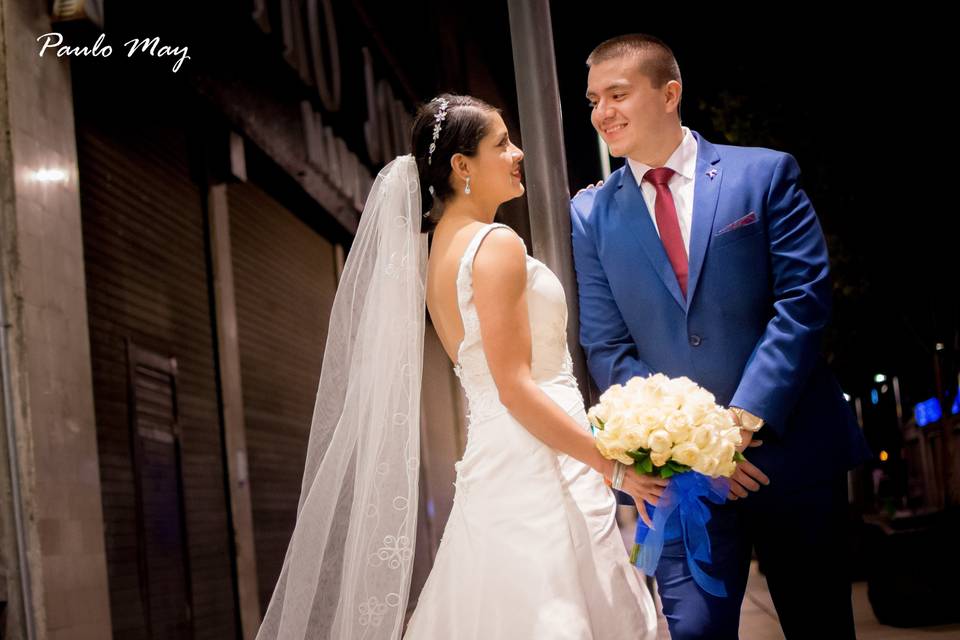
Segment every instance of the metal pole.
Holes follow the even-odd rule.
[[[597,136],[601,167],[601,174],[604,181],[608,178],[611,172],[611,168],[609,148],[598,132]]]
[[[574,370],[584,396],[588,397],[589,381],[583,353],[579,346],[579,310],[576,282],[572,256],[568,182],[549,4],[548,0],[508,0],[510,23],[520,122],[524,147],[527,196],[534,256],[546,264],[559,278],[566,293],[568,309],[567,338],[573,360]]]
[[[943,388],[940,363],[940,354],[944,347],[942,343],[937,343],[933,354],[935,378],[936,400],[941,408],[941,417],[939,423],[939,429],[941,461],[940,478],[942,485],[942,502],[943,508],[948,509],[953,503],[952,487],[952,426],[953,422],[949,415],[949,407],[944,407],[943,396]]]
[[[903,427],[903,414],[899,382],[898,376],[892,376],[892,383],[895,399],[898,429],[902,431]]]

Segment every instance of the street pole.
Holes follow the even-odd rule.
[[[941,464],[940,474],[944,509],[949,509],[953,502],[951,486],[952,478],[952,426],[954,421],[950,419],[949,408],[943,408],[943,387],[940,363],[940,354],[944,347],[942,343],[937,343],[933,354],[935,378],[936,400],[941,409],[941,417],[939,423],[939,435],[941,442],[940,450]]]
[[[575,274],[572,257],[568,183],[551,20],[548,0],[508,0],[520,123],[525,154],[524,166],[533,255],[544,263],[557,275],[565,291],[568,309],[567,340],[573,360],[574,374],[588,403],[589,378],[583,353],[579,346],[579,309]]]

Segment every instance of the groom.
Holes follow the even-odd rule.
[[[624,167],[612,173],[604,185],[578,193],[571,202],[572,235],[580,304],[580,336],[591,374],[600,390],[634,377],[660,372],[672,377],[687,376],[713,393],[719,403],[730,407],[747,443],[756,440],[732,479],[727,504],[711,507],[710,535],[713,561],[707,572],[725,582],[728,598],[717,598],[701,590],[691,577],[681,539],[666,544],[655,576],[673,640],[736,638],[752,552],[757,551],[786,638],[855,638],[845,557],[846,471],[868,455],[863,438],[837,384],[819,354],[821,336],[831,308],[826,245],[811,202],[799,185],[799,167],[792,155],[767,149],[714,145],[680,124],[681,76],[671,49],[660,40],[646,35],[626,35],[602,43],[589,55],[587,96],[592,106],[591,121],[614,155],[627,158]]]

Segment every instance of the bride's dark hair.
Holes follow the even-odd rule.
[[[458,153],[468,156],[475,156],[480,140],[487,134],[490,113],[500,111],[483,101],[470,95],[440,94],[419,108],[415,117],[411,133],[411,151],[417,163],[421,191],[422,213],[430,212],[429,217],[424,219],[421,227],[423,232],[432,231],[442,212],[442,204],[454,193],[450,181],[452,156]],[[442,123],[435,149],[432,154],[432,161],[428,162],[429,148],[433,138],[433,132],[437,114],[441,106],[440,100],[447,100],[446,116]],[[431,196],[430,187],[434,190]]]

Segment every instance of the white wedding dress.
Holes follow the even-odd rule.
[[[410,640],[640,640],[656,637],[656,616],[653,600],[630,562],[615,521],[615,499],[599,473],[577,460],[556,452],[529,433],[501,404],[484,355],[472,290],[472,263],[482,241],[490,230],[505,225],[491,224],[479,229],[460,261],[457,282],[458,300],[465,333],[455,368],[469,401],[468,439],[464,456],[456,465],[457,478],[454,503],[435,561],[403,638]],[[567,306],[560,280],[542,263],[528,255],[526,291],[532,342],[532,375],[538,385],[585,429],[589,429],[566,341]]]

